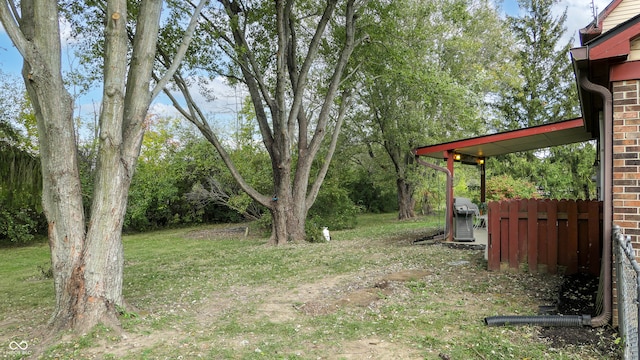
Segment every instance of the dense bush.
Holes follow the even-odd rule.
[[[355,227],[359,210],[358,208],[349,197],[347,190],[329,181],[324,184],[319,193],[315,203],[311,208],[308,215],[308,222],[313,222],[321,226],[325,226],[332,230],[350,229]]]
[[[361,208],[363,212],[374,213],[386,213],[398,210],[397,192],[395,187],[395,183],[376,183],[370,174],[362,170],[357,172],[354,178],[346,181],[344,188],[348,191],[348,195],[352,202]]]
[[[323,227],[314,220],[312,219],[305,222],[305,232],[306,238],[305,238],[307,242],[316,243],[322,243],[327,241],[323,234]]]
[[[236,222],[242,221],[243,217],[234,210],[215,201],[205,201],[201,199],[196,202],[188,196],[196,184],[206,184],[210,178],[220,179],[226,185],[229,179],[226,175],[224,165],[209,143],[189,133],[183,133],[185,129],[175,128],[176,124],[170,120],[160,119],[155,122],[153,128],[146,132],[138,165],[130,188],[126,215],[124,221],[124,230],[129,231],[143,231],[160,228],[207,223]]]
[[[34,240],[37,234],[46,234],[46,223],[43,214],[29,208],[3,208],[0,212],[0,243],[9,244],[9,243],[18,244],[23,244],[28,243]]]
[[[493,176],[487,180],[486,189],[486,201],[497,201],[507,199],[538,198],[538,190],[535,185],[524,180],[517,180],[508,175],[500,175],[498,176]]]

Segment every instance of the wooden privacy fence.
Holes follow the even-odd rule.
[[[554,274],[561,268],[565,274],[584,273],[599,275],[600,265],[602,230],[602,202],[597,201],[549,200],[524,199],[488,203],[488,270],[512,269],[521,270],[526,264],[531,273],[544,272]]]

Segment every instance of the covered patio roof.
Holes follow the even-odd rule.
[[[479,165],[481,178],[480,201],[485,203],[485,158],[516,152],[540,149],[555,146],[592,140],[596,138],[586,127],[583,117],[505,132],[454,141],[416,148],[412,151],[420,164],[447,173],[447,221],[445,233],[445,237],[452,241],[453,237],[451,230],[453,226],[453,185],[454,161],[470,164]],[[446,168],[420,160],[419,156],[425,156],[433,158],[446,160],[447,164]]]
[[[560,145],[587,141],[595,138],[586,128],[582,117],[568,120],[526,128],[449,142],[416,148],[413,153],[417,156],[426,156],[441,159],[447,159],[451,153],[458,154],[477,159],[517,152],[538,149]]]

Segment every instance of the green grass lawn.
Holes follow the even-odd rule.
[[[439,245],[412,245],[412,241],[432,231],[441,219],[421,218],[415,221],[396,221],[395,214],[361,215],[357,229],[332,232],[332,242],[320,244],[294,244],[278,247],[268,246],[266,238],[221,230],[222,225],[156,232],[125,236],[124,296],[134,310],[121,313],[122,331],[99,326],[87,334],[61,334],[56,345],[44,350],[43,359],[361,359],[609,359],[592,346],[555,347],[539,337],[539,329],[532,327],[486,327],[482,320],[487,316],[510,314],[535,314],[539,305],[550,304],[559,278],[538,275],[488,272],[482,251],[453,249]],[[9,343],[25,341],[35,348],[39,342],[37,336],[44,328],[53,307],[54,299],[52,281],[44,276],[49,260],[48,245],[36,245],[28,247],[0,249],[0,358],[18,359],[26,355],[9,349]]]

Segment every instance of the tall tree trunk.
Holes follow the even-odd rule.
[[[201,0],[195,10],[171,65],[152,91],[148,88],[151,81],[160,18],[163,2],[154,0],[140,1],[132,52],[129,47],[127,33],[127,0],[110,0],[106,2],[106,18],[103,99],[100,121],[98,166],[90,221],[87,230],[83,206],[73,115],[73,100],[64,85],[61,69],[61,51],[58,9],[58,2],[54,0],[21,0],[19,12],[9,8],[10,1],[0,1],[0,21],[24,60],[23,77],[37,119],[43,181],[43,208],[47,219],[56,302],[51,321],[53,331],[71,328],[81,332],[89,329],[99,322],[118,325],[116,314],[118,304],[123,306],[122,285],[124,260],[121,233],[129,189],[139,153],[144,131],[144,122],[149,105],[173,75],[185,54],[196,26],[200,12],[207,0]]]
[[[42,1],[22,0],[21,5],[22,14],[20,29],[24,37],[18,37],[16,29],[12,29],[12,41],[18,44],[25,59],[23,67],[23,76],[27,91],[34,107],[38,128],[43,181],[43,209],[48,222],[48,233],[56,298],[56,304],[51,320],[54,330],[76,326],[78,315],[83,311],[85,302],[84,261],[85,222],[77,157],[77,152],[73,118],[73,102],[63,83],[60,62],[60,46],[57,11],[57,3],[53,1]],[[14,25],[8,18],[8,8],[3,3],[2,16],[3,24]]]
[[[277,203],[274,207],[270,209],[272,217],[272,234],[270,240],[270,244],[275,245],[281,245],[291,241],[295,243],[304,241],[306,237],[305,230],[306,213],[303,213],[297,210],[290,198],[285,197],[284,199],[278,198]]]
[[[299,242],[304,241],[306,236],[304,227],[307,212],[305,203],[306,191],[300,191],[297,185],[294,186],[291,181],[290,168],[281,165],[280,167],[274,166],[275,177],[276,181],[276,192],[269,208],[272,216],[272,233],[270,243],[274,245],[281,245],[290,242]]]
[[[399,211],[398,218],[399,220],[409,219],[415,217],[415,213],[414,209],[415,205],[415,201],[413,197],[413,187],[406,179],[402,178],[397,178],[397,191]]]
[[[123,304],[122,289],[123,265],[124,267],[121,231],[126,203],[126,195],[130,185],[129,175],[123,167],[123,121],[125,102],[125,83],[127,64],[126,57],[115,55],[126,53],[128,42],[126,35],[126,27],[127,13],[125,0],[107,2],[107,14],[111,14],[111,21],[107,21],[105,35],[105,54],[103,102],[100,118],[100,132],[98,158],[90,223],[85,248],[85,277],[87,285],[87,306],[85,311],[92,319],[105,317],[115,321],[115,308]]]
[[[269,154],[272,165],[276,200],[259,192],[246,182],[202,114],[185,87],[178,86],[189,103],[186,108],[169,94],[177,109],[190,121],[194,123],[217,150],[240,187],[252,198],[270,210],[272,217],[272,234],[270,243],[277,245],[292,241],[296,242],[305,239],[305,219],[310,206],[315,201],[333,155],[348,103],[349,91],[342,91],[343,98],[337,101],[349,58],[355,46],[369,37],[355,39],[357,11],[366,1],[345,0],[344,5],[344,26],[345,32],[344,43],[335,49],[338,55],[332,71],[331,64],[316,60],[326,39],[332,36],[336,7],[339,2],[334,0],[318,3],[316,29],[307,28],[305,24],[310,24],[309,9],[292,0],[280,0],[273,2],[276,36],[275,49],[268,50],[269,54],[263,53],[261,46],[253,46],[254,31],[259,29],[247,24],[253,24],[253,13],[263,15],[265,8],[247,3],[245,8],[238,6],[237,1],[220,0],[228,17],[228,31],[231,36],[222,39],[237,52],[235,57],[253,104],[263,143]],[[329,128],[333,132],[328,151],[312,185],[308,186],[311,165],[321,149]],[[309,79],[317,62],[329,71],[326,84],[309,86]],[[273,57],[275,68],[267,67],[259,60],[263,56]],[[292,163],[293,153],[297,147],[297,165]],[[308,35],[308,41],[301,41],[299,33]],[[315,100],[321,100],[319,111],[315,111]],[[334,110],[339,102],[340,110],[336,118]],[[263,32],[271,35],[268,25]],[[180,76],[176,76],[178,85],[182,83]],[[212,23],[214,29],[221,24]],[[322,94],[313,94],[319,89]],[[216,42],[220,39],[216,32]],[[304,22],[297,16],[303,16]]]

